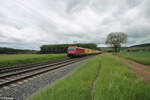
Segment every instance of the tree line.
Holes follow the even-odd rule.
[[[37,53],[37,51],[33,50],[23,50],[10,48],[2,47],[0,47],[0,54],[30,54]]]
[[[79,43],[77,44],[60,44],[46,45],[42,45],[40,48],[40,53],[46,54],[51,53],[67,53],[67,50],[68,46],[76,46],[85,48],[94,49],[100,50],[100,48],[98,48],[96,44],[92,43],[85,43],[83,44]]]

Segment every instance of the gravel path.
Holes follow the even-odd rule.
[[[56,70],[51,72],[48,72],[44,74],[28,79],[21,82],[16,83],[11,85],[7,87],[2,88],[0,91],[0,100],[23,100],[28,97],[30,96],[41,88],[45,87],[46,85],[50,84],[59,79],[68,74],[81,64],[82,64],[88,60],[85,60],[71,65],[69,65],[67,66]],[[90,59],[93,57],[89,58]],[[8,98],[5,98],[6,97]]]

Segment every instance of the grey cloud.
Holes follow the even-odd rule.
[[[104,45],[106,37],[110,32],[116,32],[121,31],[127,33],[128,37],[128,41],[127,45],[130,45],[143,43],[150,42],[150,28],[149,30],[150,22],[150,11],[149,7],[150,1],[148,0],[123,0],[125,1],[117,0],[32,0],[28,1],[24,0],[1,0],[0,3],[0,46],[5,46],[25,49],[26,48],[35,49],[39,49],[40,45],[44,44],[65,43],[73,43],[73,41],[88,43],[92,42],[99,44],[99,43]]]
[[[70,13],[78,12],[78,11],[82,10],[87,7],[91,0],[66,0],[67,4],[66,11]]]

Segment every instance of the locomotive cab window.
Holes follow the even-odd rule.
[[[71,51],[75,51],[75,48],[70,48],[67,50]]]

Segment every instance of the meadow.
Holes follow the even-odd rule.
[[[100,65],[99,60],[98,58],[95,58],[91,60],[84,64],[83,64],[74,71],[70,76],[65,79],[61,81],[56,83],[53,87],[50,86],[42,90],[38,93],[31,99],[29,100],[91,100],[91,87],[95,79],[99,69],[100,69]]]
[[[0,68],[4,67],[13,66],[21,65],[26,64],[40,62],[50,61],[58,59],[66,58],[68,56],[65,54],[1,54],[0,57]]]
[[[109,54],[105,54],[100,57],[101,65],[101,70],[98,81],[97,82],[96,89],[94,95],[94,100],[150,100],[150,85],[146,83],[142,80],[141,80],[137,77],[136,76],[134,72],[119,59],[116,57]]]
[[[83,64],[76,69],[71,75],[63,80],[61,80],[57,82],[53,85],[48,86],[42,90],[36,93],[30,100],[92,100],[141,100],[150,100],[150,85],[148,84],[136,77],[135,73],[130,69],[120,60],[116,57],[110,54],[103,54],[94,59],[90,60],[84,64]],[[97,75],[98,75],[98,79],[96,82],[96,87],[93,94],[93,99],[92,99],[91,92],[93,85],[94,80],[95,80]],[[99,69],[100,70],[100,74],[98,74]]]
[[[128,59],[141,63],[146,65],[150,65],[150,52],[126,52],[122,53],[116,53],[115,55],[126,58],[127,59]]]

